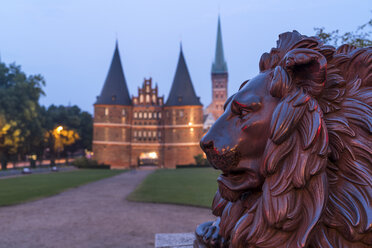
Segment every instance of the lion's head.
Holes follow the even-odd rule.
[[[252,79],[243,83],[239,91],[227,100],[224,113],[201,140],[201,146],[211,164],[223,172],[218,179],[219,188],[213,203],[213,213],[221,217],[219,234],[233,247],[366,247],[372,245],[372,90],[372,48],[360,49],[345,45],[337,49],[322,44],[317,38],[303,36],[295,31],[280,35],[277,47],[262,55],[260,62],[260,74]]]

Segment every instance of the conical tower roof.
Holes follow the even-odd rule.
[[[216,44],[215,59],[212,65],[212,74],[222,74],[227,73],[227,65],[224,56],[222,38],[222,34],[221,30],[220,17],[218,17],[218,22],[217,37]]]
[[[119,51],[118,46],[118,42],[116,42],[115,50],[109,70],[103,87],[100,95],[97,99],[95,104],[124,105],[132,105],[123,71]]]
[[[199,98],[196,95],[187,67],[181,46],[179,58],[176,71],[170,92],[167,100],[165,105],[170,106],[198,105],[202,105]]]

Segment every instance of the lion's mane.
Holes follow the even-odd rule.
[[[221,217],[220,228],[220,235],[234,247],[371,247],[372,243],[372,66],[372,48],[357,49],[348,45],[344,45],[337,49],[324,45],[317,37],[305,37],[294,31],[280,35],[276,48],[262,55],[260,62],[260,72],[272,70],[272,80],[270,84],[270,94],[280,99],[271,119],[271,136],[267,143],[260,172],[266,177],[261,191],[245,193],[241,199],[235,202],[225,201],[217,191],[213,204],[213,213]]]

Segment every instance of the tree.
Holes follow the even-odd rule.
[[[7,161],[9,160],[9,156],[16,153],[17,149],[19,146],[22,139],[23,138],[19,135],[21,134],[21,130],[17,127],[17,123],[14,121],[8,121],[6,120],[4,115],[0,115],[0,159],[2,171],[3,170],[7,168]]]
[[[63,149],[55,150],[55,152],[61,153],[64,157],[68,158],[68,153],[86,149],[90,150],[92,145],[93,120],[91,115],[87,112],[83,111],[77,106],[58,106],[52,105],[47,109],[45,111],[45,116],[44,125],[49,132],[48,137],[51,137],[48,141],[48,146],[52,157],[55,156],[54,151],[54,144],[55,143],[51,144],[53,135],[52,132],[59,126],[63,126],[63,131],[68,130],[72,131],[77,134],[79,138],[74,137],[74,142],[69,142],[66,141],[63,145]],[[66,138],[68,135],[66,132]]]
[[[65,148],[65,147],[73,144],[79,139],[79,135],[73,130],[68,130],[64,128],[62,127],[64,126],[58,126],[52,130],[48,130],[45,134],[45,140],[48,144],[48,148],[50,149],[51,159],[51,166],[55,166],[55,158],[56,154],[60,154]]]
[[[42,88],[45,84],[43,77],[39,75],[33,75],[27,76],[21,69],[21,67],[14,64],[7,65],[0,62],[0,128],[1,132],[0,145],[0,158],[2,162],[2,169],[6,169],[6,166],[11,156],[22,155],[29,153],[36,144],[43,139],[43,133],[39,115],[39,97],[44,94]]]
[[[337,47],[338,46],[344,44],[348,44],[352,45],[356,47],[365,47],[372,46],[372,41],[371,39],[372,31],[368,29],[372,29],[372,19],[366,23],[360,26],[353,32],[347,32],[341,35],[339,34],[339,30],[335,30],[330,32],[325,32],[325,27],[317,28],[313,28],[316,32],[316,36],[318,36],[324,43],[333,45]]]

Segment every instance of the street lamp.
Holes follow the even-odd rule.
[[[63,129],[63,126],[58,126],[56,129],[57,134],[60,134]]]

